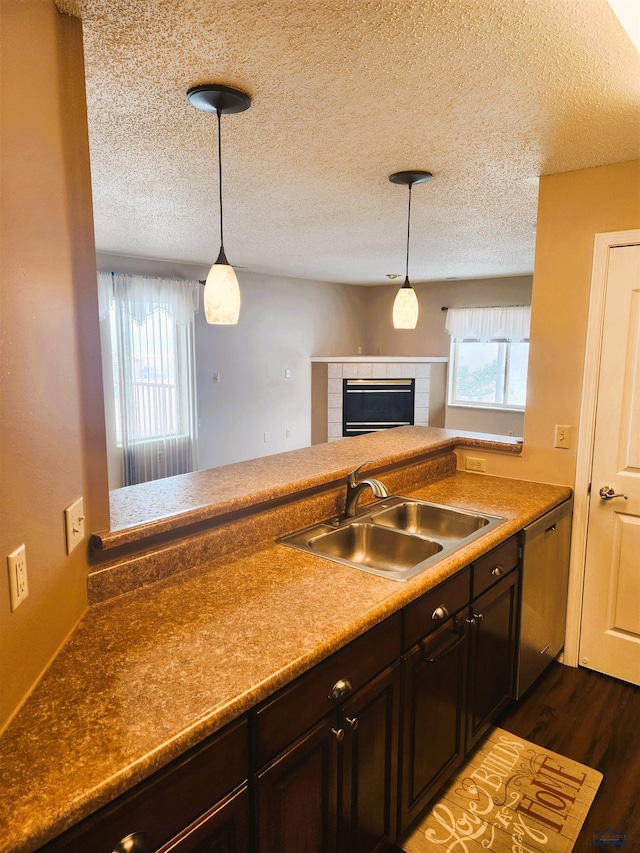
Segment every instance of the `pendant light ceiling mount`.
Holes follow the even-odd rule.
[[[411,207],[411,189],[414,184],[426,183],[433,177],[432,173],[424,170],[409,170],[395,173],[389,176],[389,182],[408,186],[409,192],[407,230],[406,263],[405,279],[404,283],[396,295],[393,307],[393,324],[395,329],[413,329],[417,326],[418,312],[418,304],[417,297],[409,281],[409,254]]]
[[[207,112],[229,114],[242,112],[248,109],[251,103],[250,96],[240,90],[219,84],[205,84],[190,88],[187,93],[187,98],[192,106]]]
[[[410,170],[395,173],[389,176],[389,181],[398,184],[411,186],[417,183],[425,183],[431,180],[433,176],[431,172],[420,170]]]
[[[219,198],[220,228],[220,249],[218,257],[210,270],[205,283],[204,296],[204,306],[207,322],[213,324],[234,324],[238,322],[240,307],[240,293],[236,275],[228,261],[224,250],[223,227],[222,178],[221,115],[239,113],[248,109],[251,103],[250,96],[240,90],[219,84],[205,84],[190,88],[187,93],[187,98],[190,104],[200,110],[217,114],[218,134]]]

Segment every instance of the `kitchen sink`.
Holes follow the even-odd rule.
[[[433,566],[441,559],[507,520],[502,517],[400,496],[391,496],[366,506],[352,518],[335,517],[278,539],[278,543],[371,573],[392,579],[403,581]]]
[[[391,575],[408,570],[443,550],[442,544],[431,540],[401,533],[375,524],[357,521],[311,538],[308,542],[309,550],[330,558],[339,558],[348,563],[357,563],[359,567],[375,568],[379,573]]]
[[[418,534],[449,540],[464,539],[489,524],[490,520],[488,516],[410,500],[407,500],[371,515],[371,519],[377,524]]]

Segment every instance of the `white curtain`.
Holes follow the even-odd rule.
[[[105,401],[106,409],[114,411],[115,442],[122,457],[122,484],[130,485],[194,470],[196,463],[196,411],[193,324],[199,303],[200,285],[193,281],[99,272],[98,283],[101,327],[110,344],[104,347],[105,375],[113,376],[113,400]]]
[[[529,339],[531,306],[500,306],[498,307],[451,308],[447,311],[446,328],[453,340],[458,341],[470,340],[483,342],[499,340],[516,341],[525,341]]]

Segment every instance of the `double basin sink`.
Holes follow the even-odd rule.
[[[400,581],[406,580],[432,566],[441,559],[504,522],[505,518],[395,495],[380,500],[365,507],[352,518],[333,518],[277,539],[281,544],[377,575]]]

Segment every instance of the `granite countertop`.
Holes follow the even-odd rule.
[[[266,541],[91,607],[15,719],[0,737],[0,765],[3,775],[0,803],[0,851],[31,851],[143,779],[323,659],[571,495],[570,488],[458,472],[411,492],[416,497],[504,515],[508,521],[418,576],[401,584]]]
[[[111,529],[94,532],[92,539],[98,548],[105,551],[195,524],[209,521],[217,517],[281,498],[296,490],[311,489],[332,481],[343,481],[346,472],[369,459],[379,468],[415,458],[417,454],[453,450],[456,446],[519,454],[522,450],[522,439],[422,426],[405,426],[309,447],[114,490],[110,494]]]

